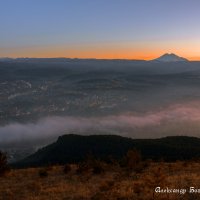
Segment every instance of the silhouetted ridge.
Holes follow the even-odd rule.
[[[200,157],[200,139],[194,137],[178,136],[168,137],[157,139],[133,139],[115,135],[96,135],[84,136],[69,134],[71,135],[66,135],[60,136],[56,142],[49,145],[39,150],[35,153],[19,162],[14,165],[19,166],[36,166],[52,164],[76,163],[84,160],[88,155],[92,155],[97,158],[105,160],[109,158],[110,156],[116,159],[120,159],[126,154],[128,150],[133,149],[139,150],[145,159],[147,158],[156,160],[163,159],[167,161],[186,160]]]

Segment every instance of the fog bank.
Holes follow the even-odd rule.
[[[24,124],[16,123],[10,124],[0,128],[0,144],[4,143],[35,140],[48,138],[53,137],[55,138],[61,135],[70,133],[85,134],[117,134],[131,137],[136,138],[152,138],[164,136],[169,135],[183,135],[200,136],[199,129],[200,131],[200,107],[199,102],[191,102],[186,104],[178,104],[172,105],[168,107],[146,112],[141,114],[132,112],[130,113],[123,113],[116,115],[112,115],[101,117],[72,117],[68,116],[62,117],[57,116],[44,118],[37,121],[37,123],[30,123]]]

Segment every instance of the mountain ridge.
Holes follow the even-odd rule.
[[[37,152],[18,162],[13,164],[14,166],[19,167],[41,166],[45,165],[54,164],[77,163],[82,161],[89,155],[91,155],[98,159],[106,160],[110,157],[118,160],[123,158],[126,154],[128,150],[137,149],[142,155],[144,159],[149,159],[158,160],[163,159],[167,161],[186,160],[196,158],[200,158],[200,138],[191,137],[185,136],[170,136],[162,138],[156,139],[134,139],[120,136],[116,135],[91,135],[85,136],[81,135],[70,134],[58,137],[57,141],[38,150]]]
[[[0,57],[0,61],[3,62],[42,62],[67,62],[86,61],[114,61],[121,62],[125,61],[134,62],[140,62],[157,61],[168,62],[189,61],[188,59],[181,57],[173,53],[166,53],[157,58],[152,60],[139,59],[135,58],[130,59],[126,58],[87,58],[78,58],[60,57],[55,57],[47,58],[43,57],[39,58],[29,57],[20,57],[16,58],[8,57]]]

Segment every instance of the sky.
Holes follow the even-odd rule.
[[[152,59],[166,53],[174,53],[192,60],[200,60],[200,28],[199,24],[200,14],[199,10],[200,4],[200,0],[166,0],[168,1],[160,0],[16,0],[0,0],[0,57],[58,57],[81,58],[90,58],[145,59]]]

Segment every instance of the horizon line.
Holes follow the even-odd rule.
[[[56,55],[54,56],[19,56],[5,56],[1,57],[0,55],[0,60],[3,59],[70,59],[95,60],[118,60],[141,61],[153,61],[163,56],[168,54],[170,55],[172,54],[176,56],[187,60],[188,61],[200,61],[200,57],[195,56],[195,57],[180,56],[174,53],[170,52],[171,53],[167,52],[169,53],[164,53],[157,56],[150,56],[136,57],[130,58],[132,57],[124,57],[126,56],[118,57],[108,57],[104,56],[100,57],[96,56],[92,57],[83,56],[85,57],[79,56],[68,56],[70,57]]]
[[[20,59],[69,59],[76,60],[74,59],[85,60],[119,60],[136,61],[155,61],[158,57],[157,58],[149,59],[133,58],[103,58],[87,57],[84,58],[80,57],[0,57],[0,61],[2,59],[13,59],[11,60]],[[196,62],[200,61],[200,58],[198,61],[197,59],[193,60],[186,58],[188,61],[189,62],[193,62],[197,61]]]

